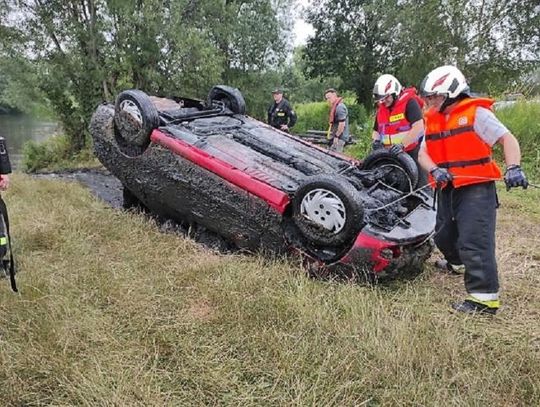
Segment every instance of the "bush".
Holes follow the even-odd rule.
[[[304,134],[309,130],[321,130],[328,131],[328,125],[329,105],[325,102],[313,102],[311,103],[297,104],[294,107],[298,117],[298,121],[294,128],[294,133]],[[369,116],[363,105],[358,105],[352,97],[350,98],[346,97],[344,101],[349,111],[349,126],[350,132],[355,138],[359,137]]]
[[[300,134],[305,134],[309,130],[328,130],[328,123],[329,107],[326,102],[314,102],[310,103],[299,104],[294,106],[298,119],[293,132]]]
[[[71,143],[70,138],[65,135],[56,135],[41,143],[30,141],[23,146],[23,168],[28,172],[35,172],[41,170],[56,170],[70,168],[93,166],[99,165],[93,154],[91,146],[86,146],[79,152],[74,154]]]
[[[540,175],[540,122],[538,119],[540,116],[540,102],[532,101],[521,101],[507,107],[497,110],[496,115],[508,128],[516,137],[519,140],[522,154],[522,164],[529,176],[537,179]]]

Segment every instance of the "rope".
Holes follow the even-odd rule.
[[[365,210],[368,211],[373,212],[381,210],[393,205],[426,188],[434,185],[434,182],[431,182],[426,185],[416,189],[417,190],[412,190],[411,182],[409,177],[409,182],[411,189],[411,191],[405,195],[395,200],[380,207],[367,209]],[[454,178],[458,178],[479,179],[490,181],[503,181],[499,178],[490,177],[474,176],[454,176]],[[378,182],[386,187],[393,190],[397,192],[403,192],[396,189],[390,186],[379,180]],[[534,188],[540,188],[540,186],[533,184],[529,183],[528,185]],[[400,170],[405,171],[398,166],[395,167],[402,169]]]
[[[429,184],[426,185],[416,189],[397,199],[380,207],[376,208],[365,209],[367,210],[365,211],[370,211],[372,212],[381,210],[393,205],[396,203],[405,199],[412,195],[416,194],[419,191],[432,186]],[[379,182],[386,186],[386,184],[385,184],[380,181]]]

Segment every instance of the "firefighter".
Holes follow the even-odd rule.
[[[1,196],[0,197],[0,275],[9,277],[13,291],[17,292],[17,289],[15,279],[15,267],[11,245],[9,229],[9,219],[6,205]],[[11,166],[6,144],[4,137],[0,137],[0,191],[5,191],[9,186],[9,175],[11,172]],[[9,251],[9,260],[6,258]]]
[[[427,174],[418,163],[419,142],[424,135],[424,125],[422,109],[424,103],[418,96],[415,88],[403,88],[399,81],[392,75],[384,74],[379,77],[375,83],[373,90],[373,96],[377,104],[377,111],[372,136],[372,150],[386,148],[395,155],[405,152],[409,154],[417,164],[419,172],[419,186],[427,185]]]
[[[506,166],[504,180],[508,189],[520,186],[527,189],[528,181],[520,166],[521,155],[518,141],[492,112],[493,99],[471,97],[468,84],[463,74],[455,66],[442,66],[430,72],[422,82],[420,91],[428,107],[424,117],[426,129],[425,140],[420,147],[419,162],[430,173],[430,181],[440,189],[438,206],[435,242],[445,258],[449,272],[464,267],[464,283],[468,295],[464,301],[452,304],[452,308],[460,312],[495,314],[500,307],[498,273],[495,255],[495,237],[497,198],[495,181],[501,178],[501,171],[492,158],[492,148],[497,142],[503,147]]]
[[[283,91],[280,89],[275,89],[272,93],[274,103],[268,108],[268,124],[275,128],[288,132],[295,125],[297,118],[295,113],[287,99],[283,98]]]

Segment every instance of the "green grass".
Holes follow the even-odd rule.
[[[292,131],[297,134],[304,134],[309,130],[327,131],[329,126],[328,120],[329,112],[329,106],[327,102],[313,102],[294,105],[298,118],[297,122]],[[351,134],[357,136],[362,132],[361,128],[363,124],[368,118],[367,113],[364,107],[356,103],[353,97],[348,97],[343,100],[348,109],[349,115],[349,126]]]
[[[80,186],[13,175],[11,188],[4,196],[11,210],[12,230],[20,272],[18,279],[21,295],[11,294],[6,280],[0,288],[0,405],[130,405],[228,405],[235,406],[266,405],[367,406],[390,405],[538,405],[540,401],[540,330],[538,320],[540,313],[540,229],[539,190],[500,192],[503,205],[499,213],[498,254],[505,308],[492,320],[450,314],[448,303],[464,296],[461,278],[438,274],[429,268],[418,280],[373,287],[308,279],[295,259],[266,259],[255,255],[219,255],[181,237],[163,233],[144,217],[107,208]]]
[[[522,153],[522,165],[528,174],[537,179],[540,179],[540,122],[538,119],[540,116],[540,102],[531,102],[523,101],[509,107],[502,109],[496,111],[497,116],[519,140]]]

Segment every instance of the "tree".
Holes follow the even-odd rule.
[[[406,85],[419,84],[423,77],[434,67],[444,64],[454,64],[464,71],[475,90],[500,92],[538,65],[540,44],[539,30],[540,6],[538,2],[523,0],[319,0],[307,16],[316,29],[316,36],[308,42],[306,54],[307,72],[310,76],[327,75],[339,75],[347,88],[355,91],[359,101],[369,106],[372,86],[378,74],[393,73]]]
[[[307,19],[314,26],[316,35],[308,41],[305,54],[306,66],[306,74],[311,77],[324,76],[338,76],[343,80],[343,84],[346,89],[354,90],[360,102],[369,105],[371,100],[371,90],[377,74],[394,63],[393,54],[389,52],[395,23],[395,16],[398,12],[398,1],[392,0],[319,0],[307,15]]]
[[[104,100],[110,100],[121,90],[134,87],[166,96],[183,95],[205,98],[209,86],[225,80],[233,85],[247,74],[259,73],[283,59],[286,48],[279,39],[286,26],[278,11],[279,5],[285,0],[178,0],[174,1],[152,0],[127,1],[121,0],[2,0],[17,17],[7,27],[21,32],[23,49],[21,54],[36,70],[40,89],[45,93],[71,140],[74,152],[80,150],[85,144],[90,117],[97,104]],[[258,89],[258,83],[249,83],[250,89]],[[258,28],[261,22],[266,25],[265,31]],[[10,11],[2,11],[8,17]]]

